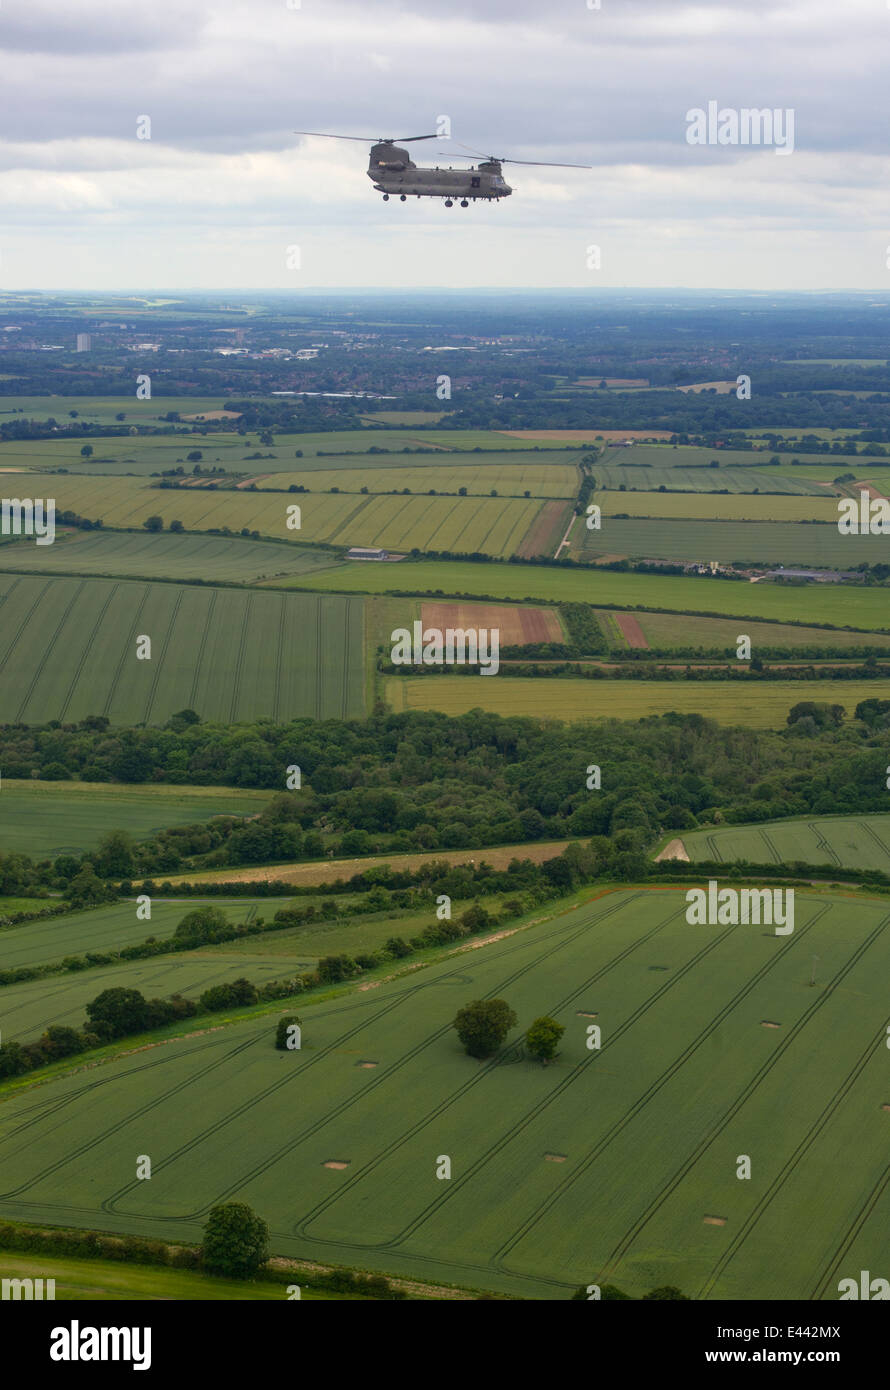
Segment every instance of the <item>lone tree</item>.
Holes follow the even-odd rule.
[[[556,1056],[559,1043],[565,1031],[564,1027],[548,1016],[542,1016],[534,1021],[530,1026],[526,1034],[526,1046],[529,1053],[546,1064]]]
[[[241,1203],[228,1203],[212,1207],[205,1227],[202,1248],[202,1262],[205,1268],[212,1273],[235,1278],[252,1278],[257,1274],[268,1258],[269,1227],[248,1205]]]
[[[153,515],[143,520],[143,527],[150,532],[160,532],[163,528],[163,519],[157,515]]]
[[[503,1043],[510,1029],[517,1025],[517,1016],[506,1002],[500,999],[474,1001],[458,1011],[453,1024],[467,1053],[475,1058],[484,1058],[494,1054]]]
[[[293,1041],[299,1034],[293,1034],[289,1041],[289,1029],[294,1025],[301,1027],[301,1019],[295,1015],[285,1015],[279,1020],[276,1031],[275,1046],[278,1050],[294,1050]]]

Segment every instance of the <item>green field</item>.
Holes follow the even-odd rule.
[[[258,580],[292,574],[312,574],[340,563],[335,553],[292,544],[261,542],[245,538],[163,533],[96,531],[59,532],[52,546],[37,546],[29,539],[0,545],[0,571],[144,577],[252,583]]]
[[[604,518],[612,518],[623,513],[633,517],[675,520],[775,523],[818,521],[832,524],[836,530],[838,507],[837,498],[825,496],[823,489],[818,496],[770,496],[736,493],[725,495],[700,492],[690,493],[647,491],[595,493],[595,498]]]
[[[246,977],[258,985],[272,979],[287,977],[300,968],[309,968],[313,961],[282,960],[274,957],[244,954],[210,959],[177,953],[152,959],[93,968],[70,974],[52,976],[0,988],[0,1005],[3,1041],[35,1041],[50,1024],[80,1028],[86,1024],[85,1005],[106,989],[121,987],[139,989],[146,998],[169,997],[177,992],[194,1000],[210,986]],[[213,1028],[215,1020],[209,1014],[196,1023],[196,1027]],[[140,923],[142,941],[151,932],[150,924]],[[179,908],[179,920],[190,908],[186,905]],[[0,944],[9,933],[0,931]],[[0,1129],[2,1125],[2,1109],[0,1105]]]
[[[612,1282],[635,1296],[666,1282],[702,1299],[836,1299],[838,1279],[889,1262],[885,981],[890,962],[888,905],[827,895],[797,896],[794,934],[783,938],[757,928],[689,927],[681,891],[626,889],[363,994],[352,992],[302,1008],[303,1050],[289,1055],[273,1049],[273,1015],[184,1038],[37,1086],[6,1086],[0,1110],[0,1217],[196,1241],[212,1204],[245,1200],[271,1224],[273,1253],[549,1299],[567,1298],[580,1284]],[[472,998],[505,997],[520,1018],[505,1050],[485,1064],[464,1056],[450,1025],[457,1007]],[[566,1025],[558,1061],[545,1069],[522,1056],[521,1031],[542,1012]],[[152,1154],[152,1182],[134,1179],[133,1154]],[[737,1181],[736,1154],[752,1157],[753,1181]],[[586,1048],[589,1016],[602,1027],[601,1051]],[[437,1155],[452,1158],[452,1180],[436,1181]],[[813,954],[819,957],[817,985],[809,986]]]
[[[837,466],[825,476],[828,487],[821,487],[819,483],[801,475],[805,470],[788,470],[788,476],[777,470],[738,466],[723,466],[718,470],[664,466],[626,466],[598,464],[593,470],[598,490],[621,495],[654,492],[663,487],[669,494],[682,493],[685,501],[692,503],[693,499],[726,493],[730,496],[761,494],[788,494],[787,498],[771,497],[770,501],[787,502],[792,496],[824,499],[834,477],[848,469]]]
[[[887,562],[888,549],[886,535],[842,535],[835,524],[811,524],[777,521],[676,520],[667,518],[637,518],[626,520],[604,515],[600,530],[588,530],[576,524],[572,533],[572,558],[586,560],[597,557],[730,563],[748,561],[761,565],[810,566],[847,571],[864,562],[874,565]],[[890,604],[885,600],[885,612],[890,622]]]
[[[857,703],[868,698],[890,699],[890,682],[879,680],[855,681],[697,681],[558,679],[443,675],[423,678],[391,677],[384,682],[386,701],[395,712],[432,709],[453,717],[477,709],[509,716],[525,716],[574,722],[607,718],[638,719],[670,712],[701,714],[722,724],[764,728],[783,728],[790,708],[803,700],[842,704],[851,717]]]
[[[630,476],[646,478],[651,470],[669,470],[672,479],[689,472],[690,481],[681,485],[704,489],[730,487],[725,475],[746,474],[748,482],[739,479],[741,492],[760,487],[762,492],[767,486],[767,482],[758,482],[758,478],[773,480],[777,474],[800,482],[800,491],[811,492],[813,477],[822,479],[829,470],[828,481],[851,464],[862,464],[867,461],[863,454],[809,454],[804,451],[775,453],[769,446],[752,450],[712,449],[697,446],[636,444],[630,447],[606,447],[596,469],[628,469]],[[713,460],[717,460],[719,469],[709,467]],[[771,464],[773,458],[779,458],[780,464]],[[637,482],[634,486],[645,487],[647,483]],[[798,459],[800,464],[792,465],[792,459]],[[675,482],[666,485],[681,486]]]
[[[886,590],[821,584],[802,587],[690,577],[616,573],[600,570],[576,571],[534,566],[421,561],[401,564],[394,575],[389,566],[351,563],[311,579],[288,579],[276,582],[275,588],[309,588],[321,591],[380,593],[395,589],[408,593],[485,597],[500,599],[559,602],[578,601],[605,607],[616,605],[687,613],[723,614],[782,622],[792,620],[866,630],[890,630]]]
[[[150,937],[164,939],[173,936],[176,926],[192,908],[202,905],[202,901],[155,899],[152,904],[150,920],[137,918],[137,901],[120,902],[7,928],[0,932],[0,970],[58,962],[68,956],[82,956],[88,953],[109,953],[144,942]],[[258,915],[269,921],[277,909],[288,904],[289,899],[214,898],[212,905],[221,908],[232,925],[254,921]],[[180,962],[184,957],[178,955],[160,958],[167,964]],[[58,981],[44,982],[47,989],[57,988]],[[89,983],[92,973],[76,977]],[[259,938],[249,937],[244,940],[248,944]],[[42,901],[38,906],[56,905]],[[7,986],[16,990],[22,986]]]
[[[752,863],[787,863],[832,864],[838,867],[872,869],[890,874],[890,814],[884,815],[804,818],[759,825],[741,825],[683,834],[683,843],[691,861],[715,860],[727,863],[742,859]]]
[[[20,897],[9,895],[0,895],[0,926],[9,915],[23,913],[33,916],[39,912],[51,902],[50,898]]]
[[[637,613],[636,618],[650,647],[657,649],[699,647],[706,649],[735,649],[738,636],[743,633],[751,637],[753,654],[760,647],[823,647],[837,650],[840,655],[845,648],[860,646],[890,647],[890,635],[872,632],[868,633],[804,627],[792,624],[752,622],[748,620],[711,618],[692,615]],[[743,629],[738,625],[741,621],[746,622]]]
[[[366,700],[362,602],[251,591],[92,579],[0,575],[0,707],[7,722],[39,723],[56,718],[72,722],[91,714],[105,714],[113,724],[162,723],[178,710],[192,707],[203,717],[231,722],[261,717],[361,717]],[[137,637],[151,637],[151,660],[137,659]]]
[[[203,822],[217,815],[253,815],[267,804],[272,793],[242,788],[100,783],[11,779],[3,777],[0,795],[0,819],[3,851],[24,853],[35,859],[53,857],[63,853],[80,854],[94,848],[107,831],[120,828],[139,841],[164,828]]]
[[[106,424],[123,424],[128,427],[144,424],[157,425],[169,411],[177,411],[182,415],[219,411],[225,406],[222,397],[177,397],[156,395],[149,400],[137,400],[134,395],[110,396],[54,395],[0,395],[0,422],[20,414],[26,419],[43,420],[53,417],[61,424],[69,423],[70,411],[75,410],[81,420]],[[126,417],[123,422],[117,422],[116,415],[122,411]]]
[[[259,446],[256,440],[243,438],[233,432],[209,435],[143,435],[90,438],[85,442],[80,436],[67,440],[16,440],[0,443],[0,465],[6,470],[44,471],[61,469],[72,475],[127,476],[144,477],[181,466],[190,474],[193,466],[185,456],[194,449],[201,449],[203,468],[220,466],[231,472],[239,473],[252,467],[243,461],[245,453],[256,452]],[[92,456],[84,457],[80,452],[86,442],[93,449]]]
[[[67,957],[94,953],[105,954],[145,942],[149,937],[167,940],[187,913],[207,903],[224,911],[230,925],[249,924],[261,917],[267,925],[280,909],[323,905],[331,899],[323,896],[230,898],[215,896],[211,898],[153,899],[151,920],[139,920],[135,899],[0,930],[0,970],[60,962]],[[149,960],[149,965],[167,970],[155,992],[167,994],[179,989],[189,994],[188,987],[177,982],[194,976],[193,965],[208,970],[233,966],[253,979],[256,962],[284,977],[299,969],[311,969],[322,956],[344,952],[354,955],[375,951],[395,934],[410,939],[431,924],[432,910],[395,910],[348,917],[349,907],[361,894],[337,894],[336,903],[346,920],[330,921],[320,918],[296,927],[270,931]],[[100,989],[92,987],[95,969],[69,978],[43,979],[44,992],[68,1004],[70,984],[75,990],[73,998],[92,998]],[[39,1026],[40,990],[31,982],[1,987],[0,1012],[8,1019],[13,1001],[26,999],[25,1016]],[[103,987],[119,977],[129,985],[133,962],[103,967]],[[491,911],[501,904],[498,896],[485,897]]]
[[[318,920],[295,927],[199,948],[192,956],[208,963],[225,959],[235,964],[240,957],[278,962],[278,974],[284,977],[297,968],[312,968],[321,957],[345,952],[353,956],[374,952],[395,935],[409,941],[431,925],[434,910],[419,908],[398,910],[391,907],[383,912],[357,915],[344,921],[331,922]],[[294,905],[300,908],[312,902],[319,904],[331,899],[302,897],[295,899],[256,899],[258,911],[265,912],[267,921],[281,907]],[[489,912],[496,913],[510,895],[485,895],[484,906]],[[347,909],[354,896],[337,894],[336,902],[341,911]],[[469,906],[468,902],[455,900],[453,909],[457,917]],[[520,847],[514,857],[525,858],[524,847]],[[531,846],[532,856],[537,859],[536,846]],[[485,852],[485,860],[490,863],[490,852]]]
[[[0,1277],[55,1279],[55,1301],[126,1300],[152,1301],[159,1300],[194,1301],[243,1300],[280,1301],[288,1298],[286,1285],[269,1282],[228,1280],[193,1271],[136,1265],[109,1259],[85,1260],[37,1254],[25,1255],[0,1249]],[[358,1295],[337,1295],[303,1286],[300,1301],[341,1299],[358,1300]],[[299,1283],[299,1273],[295,1271],[292,1282]]]

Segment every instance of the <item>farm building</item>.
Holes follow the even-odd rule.
[[[346,558],[352,560],[385,560],[389,559],[388,551],[378,548],[354,547],[348,550]]]

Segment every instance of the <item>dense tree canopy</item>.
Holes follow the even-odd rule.
[[[211,1208],[204,1232],[202,1247],[202,1263],[209,1272],[233,1278],[250,1278],[256,1275],[268,1257],[269,1227],[247,1204],[233,1202]]]
[[[469,1055],[481,1059],[491,1056],[503,1043],[510,1029],[516,1026],[517,1016],[504,999],[476,1000],[459,1010],[454,1021],[454,1026],[463,1045]]]
[[[87,867],[63,854],[42,881],[22,856],[0,854],[0,891],[12,895],[30,880],[64,885],[68,899],[86,905],[100,898],[95,875],[119,880],[165,876],[182,869],[369,854],[473,848],[553,839],[609,837],[616,852],[636,857],[661,834],[724,821],[738,823],[801,815],[885,810],[890,745],[890,701],[872,700],[859,705],[856,718],[838,725],[836,710],[805,702],[796,706],[790,726],[780,731],[725,727],[698,715],[667,714],[631,722],[614,720],[568,725],[475,712],[454,719],[437,713],[379,714],[364,721],[271,721],[229,726],[196,721],[192,712],[182,711],[163,728],[111,728],[103,716],[91,716],[78,724],[0,727],[0,762],[7,777],[45,776],[50,767],[69,779],[261,787],[275,793],[258,818],[216,817],[205,825],[177,826],[135,846],[124,833],[112,832],[87,859]],[[286,768],[296,761],[303,771],[300,791],[285,790]],[[587,767],[594,762],[602,768],[602,789],[587,788]],[[555,860],[547,872],[568,887],[565,864]]]

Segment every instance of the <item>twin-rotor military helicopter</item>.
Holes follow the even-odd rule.
[[[447,208],[459,200],[461,207],[466,208],[472,200],[494,201],[510,196],[513,190],[503,178],[502,165],[506,163],[548,167],[587,169],[593,166],[509,159],[482,155],[477,151],[468,152],[481,161],[468,169],[419,167],[411,160],[409,151],[399,146],[418,141],[441,138],[440,134],[374,139],[370,137],[343,136],[322,132],[298,131],[298,135],[358,141],[371,144],[368,174],[385,201],[396,195],[404,202],[409,196],[443,198]]]

